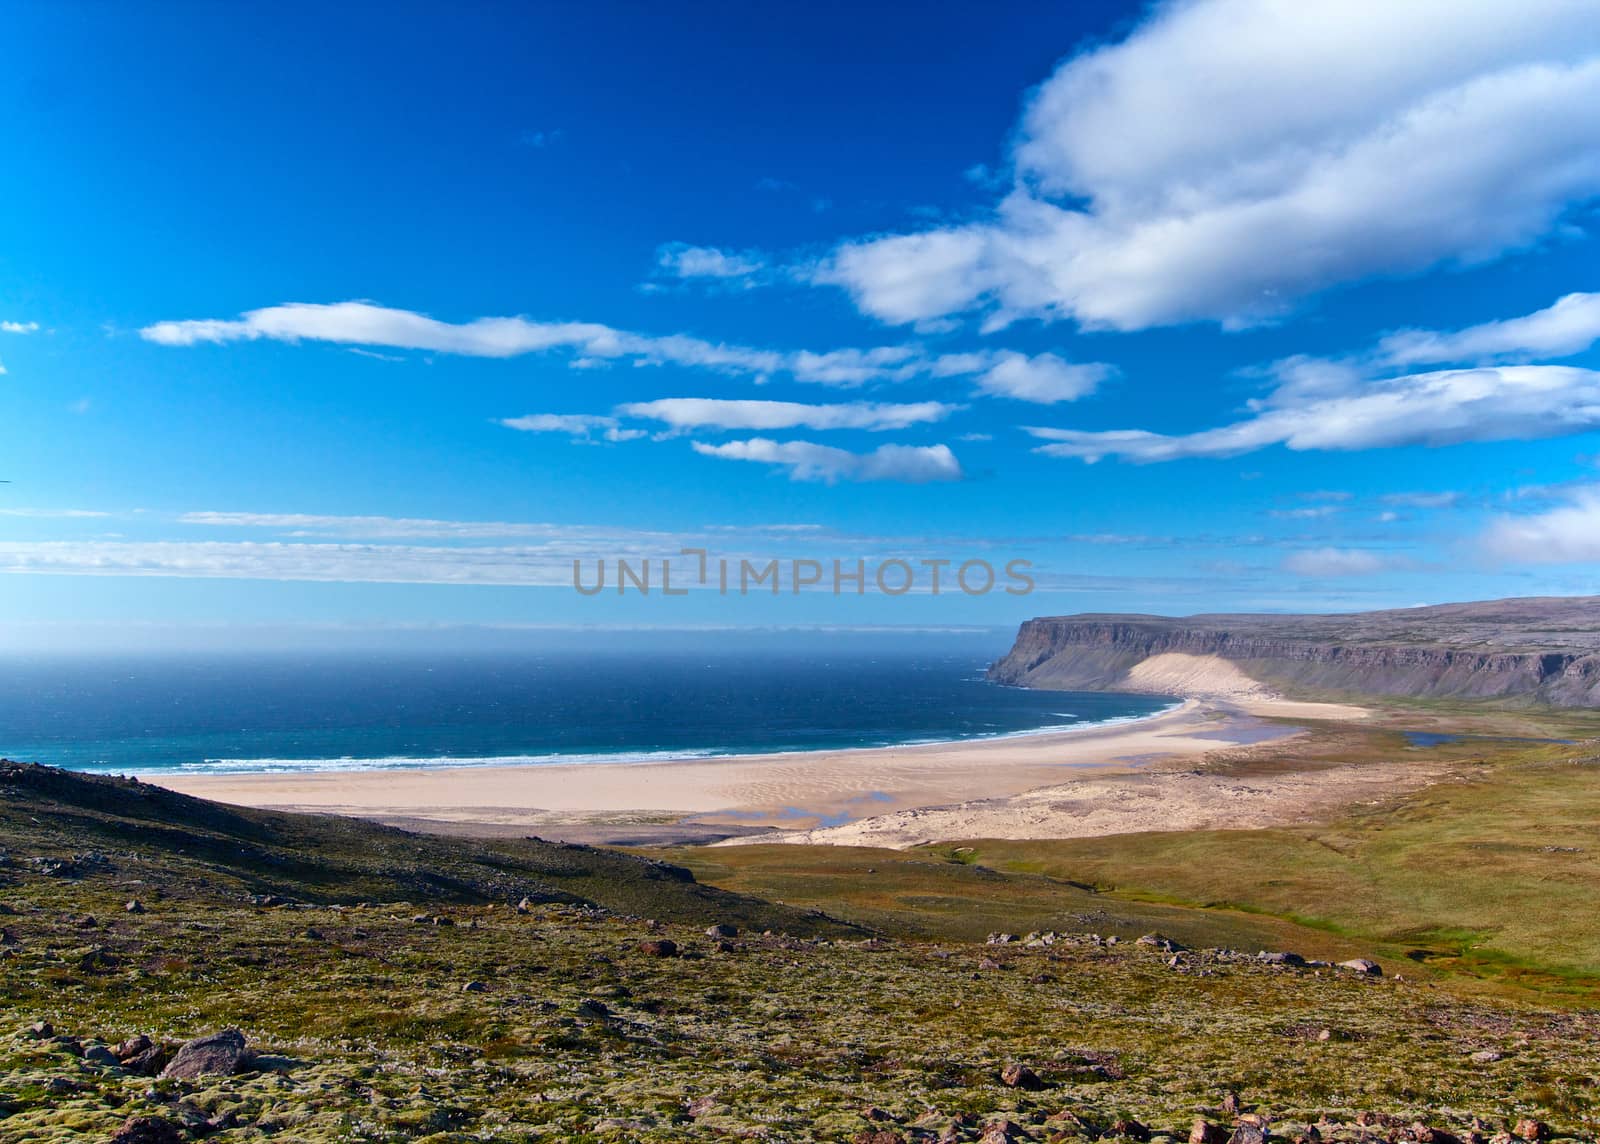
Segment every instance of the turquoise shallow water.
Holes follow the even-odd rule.
[[[136,773],[360,770],[425,766],[657,760],[976,738],[1148,716],[1172,704],[1170,699],[1144,696],[1032,691],[996,686],[981,679],[985,662],[968,654],[826,655],[562,652],[558,654],[346,655],[0,661],[0,756],[87,770]]]

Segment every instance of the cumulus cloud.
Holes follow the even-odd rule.
[[[0,321],[0,332],[16,334],[26,334],[37,332],[40,328],[38,322],[21,322],[9,320]]]
[[[744,430],[771,430],[797,428],[820,430],[850,429],[882,431],[941,421],[958,407],[938,402],[895,404],[857,402],[821,405],[765,400],[729,400],[698,398],[668,398],[619,406],[617,412],[626,417],[658,421],[678,430],[705,428]]]
[[[1543,309],[1521,317],[1484,323],[1456,331],[1405,330],[1389,335],[1380,342],[1376,356],[1383,364],[1397,366],[1454,362],[1482,362],[1558,358],[1580,353],[1600,339],[1600,293],[1571,293]]]
[[[761,463],[786,467],[792,480],[834,483],[840,480],[859,481],[892,481],[916,484],[960,480],[963,474],[958,461],[946,445],[920,446],[884,445],[869,453],[862,454],[806,441],[779,442],[764,437],[721,444],[693,443],[694,450],[704,456]]]
[[[733,252],[711,247],[694,246],[683,243],[669,243],[657,248],[657,268],[659,272],[679,279],[746,279],[759,274],[767,268],[767,259],[758,251]]]
[[[1032,96],[1015,137],[1013,186],[985,221],[846,243],[813,272],[816,280],[846,288],[862,310],[889,323],[914,323],[982,309],[992,329],[1019,317],[1070,318],[1087,327],[1132,330],[1195,319],[1241,327],[1273,319],[1311,293],[1358,279],[1488,260],[1548,235],[1567,210],[1600,194],[1600,119],[1588,112],[1600,99],[1600,25],[1587,5],[1566,0],[1532,0],[1515,6],[1424,0],[1403,4],[1369,0],[1322,6],[1271,0],[1192,0],[1161,5],[1124,40],[1069,58]]]
[[[1482,547],[1492,557],[1508,562],[1522,564],[1552,564],[1600,562],[1600,486],[1593,485],[1573,490],[1569,503],[1542,513],[1525,516],[1503,516],[1493,521],[1481,538]]]
[[[1090,393],[1113,372],[1112,368],[1102,363],[1072,364],[1052,353],[1043,353],[1033,357],[1010,351],[1004,351],[996,355],[993,365],[978,378],[978,387],[983,393],[1036,403],[1049,404],[1075,400]]]
[[[1166,435],[1143,430],[1089,431],[1031,426],[1026,431],[1047,443],[1036,452],[1093,462],[1112,455],[1143,463],[1194,457],[1228,457],[1278,445],[1294,450],[1342,451],[1410,445],[1446,445],[1472,441],[1524,440],[1563,436],[1600,427],[1600,372],[1564,366],[1526,365],[1428,372],[1373,382],[1354,393],[1266,402],[1250,417],[1222,427],[1181,435]]]
[[[686,335],[642,335],[590,322],[541,322],[522,317],[487,317],[461,323],[444,322],[416,312],[359,301],[326,304],[291,303],[250,311],[238,318],[159,321],[139,331],[144,340],[169,347],[271,340],[284,342],[319,341],[345,346],[420,350],[496,359],[553,351],[569,352],[569,367],[590,368],[622,360],[642,365],[672,365],[758,379],[785,373],[798,381],[842,388],[931,377],[979,376],[1008,361],[1012,370],[1055,376],[1055,390],[1110,374],[1111,367],[1094,363],[1070,365],[1050,353],[1032,359],[1006,350],[932,356],[916,345],[784,351],[713,342]]]
[[[1368,550],[1324,547],[1290,553],[1282,562],[1283,569],[1297,575],[1312,578],[1370,575],[1396,567],[1395,561]]]

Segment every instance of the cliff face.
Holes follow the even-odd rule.
[[[1153,656],[1169,653],[1222,657],[1256,680],[1274,688],[1427,697],[1519,697],[1553,706],[1600,707],[1600,597],[1553,600],[1515,600],[1335,616],[1214,615],[1187,617],[1088,615],[1033,619],[1022,624],[1012,650],[990,668],[989,677],[999,683],[1052,689],[1135,690],[1126,680],[1130,668]]]

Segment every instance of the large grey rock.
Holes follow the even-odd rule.
[[[192,1040],[184,1045],[160,1074],[162,1078],[193,1079],[207,1075],[230,1075],[239,1071],[249,1058],[245,1037],[239,1030],[230,1028]]]
[[[1378,963],[1362,958],[1357,958],[1344,961],[1338,963],[1338,967],[1371,976],[1382,976],[1382,971]]]

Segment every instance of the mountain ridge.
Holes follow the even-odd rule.
[[[1600,597],[1524,597],[1358,613],[1330,614],[1209,613],[1184,617],[1097,613],[1037,618],[1023,622],[1011,651],[991,666],[987,677],[998,683],[1047,689],[1144,690],[1128,678],[1138,665],[1158,655],[1214,656],[1227,661],[1266,686],[1290,690],[1432,698],[1506,699],[1562,707],[1600,707]]]

